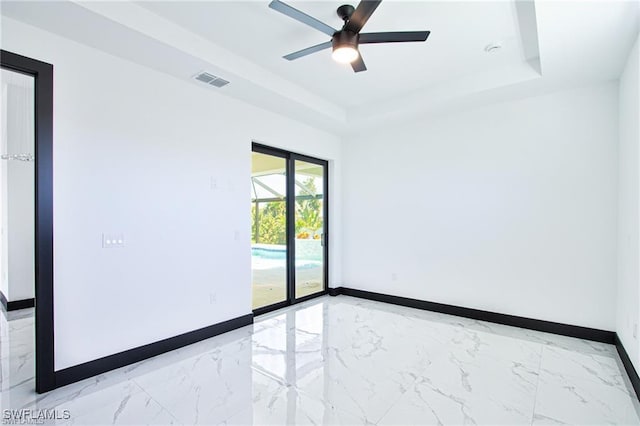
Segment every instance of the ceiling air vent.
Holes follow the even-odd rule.
[[[229,84],[229,81],[225,80],[221,78],[217,78],[210,82],[209,83],[209,84],[219,88]]]
[[[199,81],[210,85],[215,87],[220,88],[230,83],[226,80],[206,72],[202,72],[197,74],[193,78]]]

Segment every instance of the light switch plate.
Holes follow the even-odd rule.
[[[124,235],[121,233],[102,233],[102,248],[120,248],[124,247],[125,243]]]

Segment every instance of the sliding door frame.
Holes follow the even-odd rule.
[[[284,301],[279,302],[269,305],[257,308],[253,310],[254,316],[270,312],[290,305],[290,283],[292,279],[289,264],[289,212],[290,208],[289,189],[287,186],[285,197],[285,201],[286,205],[285,209],[286,221],[287,224],[285,228],[285,239],[287,243],[287,257],[286,280],[286,296]],[[285,160],[287,185],[288,185],[289,180],[290,168],[289,154],[285,151],[252,142],[252,152],[254,152],[281,158]],[[252,293],[253,291],[253,280],[252,282]]]
[[[290,158],[289,160],[292,177],[289,181],[291,188],[288,188],[287,199],[291,193],[292,204],[291,213],[292,234],[290,239],[288,239],[288,246],[292,248],[289,255],[291,259],[290,264],[293,271],[293,278],[290,284],[292,303],[298,303],[323,295],[328,294],[328,252],[329,242],[328,233],[329,219],[328,208],[329,204],[328,195],[329,190],[328,181],[328,161],[290,152]],[[301,161],[319,165],[323,167],[323,201],[322,205],[323,209],[323,239],[322,243],[323,255],[323,286],[322,291],[299,298],[295,296],[295,233],[295,161]]]
[[[254,315],[261,315],[288,306],[328,294],[329,270],[329,195],[328,175],[329,171],[328,161],[268,146],[254,141],[252,145],[252,152],[275,156],[286,159],[286,231],[287,253],[286,281],[287,293],[285,301],[262,307],[253,310]],[[295,284],[296,286],[295,249],[295,165],[295,161],[302,161],[319,165],[323,167],[323,232],[324,236],[323,247],[323,286],[322,291],[296,299]]]

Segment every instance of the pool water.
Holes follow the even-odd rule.
[[[285,268],[287,253],[286,248],[273,247],[275,248],[252,247],[252,269],[257,270],[281,268]],[[296,268],[311,268],[320,266],[323,262],[316,260],[296,258]]]
[[[286,249],[274,248],[275,249],[260,248],[252,247],[252,258],[267,259],[282,260],[286,260]]]

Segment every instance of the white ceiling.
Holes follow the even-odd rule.
[[[467,1],[408,1],[384,0],[365,27],[365,31],[431,30],[428,42],[360,46],[368,71],[356,74],[348,67],[332,62],[329,49],[292,62],[281,59],[283,55],[327,40],[328,36],[268,8],[268,1],[207,1],[185,2],[150,1],[84,2],[67,0],[51,2],[20,2],[2,1],[2,17],[19,20],[196,84],[206,90],[216,91],[289,116],[335,133],[353,132],[364,126],[380,125],[391,120],[479,103],[524,96],[617,78],[638,31],[640,8],[638,0],[561,1],[539,0]],[[334,10],[344,2],[290,0],[289,4],[335,27],[341,24]],[[204,69],[231,81],[224,89],[214,89],[193,81],[190,76]],[[491,42],[502,42],[503,48],[495,54],[484,53],[484,47]]]
[[[431,37],[424,43],[361,45],[361,52],[368,67],[367,71],[356,75],[349,65],[342,65],[331,60],[331,49],[325,50],[291,62],[284,60],[283,55],[330,40],[327,35],[268,8],[268,1],[234,2],[163,2],[139,2],[143,7],[220,45],[346,108],[370,103],[456,78],[482,70],[489,70],[525,62],[519,38],[516,10],[513,2],[411,2],[385,1],[380,5],[364,28],[364,32],[415,30],[431,30]],[[293,1],[287,3],[337,28],[342,25],[335,9],[346,1]],[[486,45],[496,41],[502,42],[503,48],[500,52],[489,55],[483,50]]]

